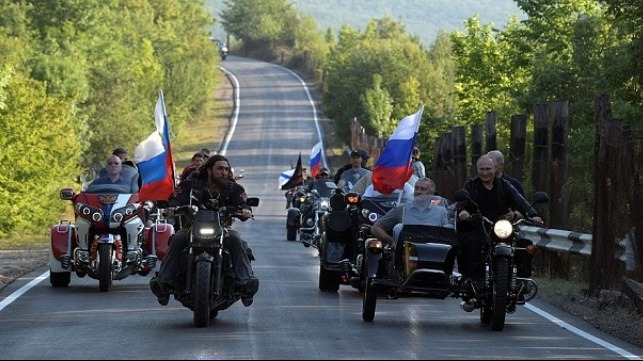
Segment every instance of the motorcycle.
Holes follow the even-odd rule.
[[[516,245],[521,224],[534,224],[526,219],[521,219],[513,223],[506,220],[492,222],[478,213],[473,217],[481,222],[485,231],[484,259],[485,267],[485,279],[483,284],[478,284],[453,273],[453,268],[457,252],[457,239],[455,231],[450,228],[419,225],[404,225],[398,237],[397,247],[393,249],[384,245],[378,239],[369,239],[366,243],[365,261],[367,273],[365,289],[363,294],[362,317],[364,321],[372,322],[375,315],[378,291],[394,298],[405,293],[417,296],[440,299],[450,298],[460,298],[463,311],[470,312],[480,308],[480,321],[495,331],[500,331],[504,328],[506,315],[515,312],[517,305],[522,305],[535,297],[538,291],[538,284],[532,279],[518,277],[514,257],[517,252],[533,253],[536,249],[531,245],[520,247]],[[534,204],[546,203],[549,199],[545,192],[535,192]],[[467,201],[472,202],[467,191],[456,191],[456,202]]]
[[[50,250],[49,254],[50,282],[53,287],[65,287],[70,284],[72,270],[80,278],[88,276],[99,281],[99,287],[102,292],[109,292],[112,288],[113,280],[121,280],[133,274],[145,276],[156,266],[157,260],[162,260],[167,252],[169,239],[174,232],[172,225],[157,217],[152,217],[147,226],[144,206],[137,194],[126,193],[117,185],[96,185],[88,187],[85,191],[77,193],[71,188],[63,188],[60,193],[60,199],[71,201],[74,207],[75,223],[70,220],[61,220],[50,229]]]
[[[287,240],[292,241],[296,240],[298,234],[301,242],[307,247],[319,248],[319,245],[321,237],[320,220],[324,213],[329,209],[330,203],[330,195],[336,190],[336,185],[331,181],[326,181],[324,185],[323,189],[313,189],[309,192],[306,192],[302,189],[298,190],[293,197],[293,207],[288,209],[287,218]]]
[[[367,239],[372,237],[370,230],[372,225],[376,223],[379,219],[390,210],[402,202],[402,200],[399,195],[395,195],[385,196],[381,196],[362,198],[359,205],[358,210],[359,229],[358,234],[356,250],[353,260],[349,263],[347,259],[342,262],[343,269],[350,275],[350,283],[352,287],[358,289],[361,294],[364,290],[366,282],[366,273],[364,261],[364,246]],[[452,221],[454,206],[449,204],[447,200],[439,196],[435,196],[431,199],[432,204],[445,207],[449,216],[449,223],[453,223]]]
[[[193,322],[196,327],[204,327],[208,325],[209,320],[217,317],[219,311],[227,309],[241,298],[241,294],[235,290],[235,275],[229,252],[224,246],[225,241],[229,234],[229,229],[224,226],[228,217],[241,218],[241,209],[237,207],[225,206],[220,205],[218,200],[210,199],[207,205],[194,204],[178,207],[174,215],[180,214],[186,219],[190,232],[189,246],[185,249],[185,255],[187,262],[187,270],[185,288],[174,296],[183,306],[193,311]],[[249,197],[245,202],[253,208],[259,205],[259,198]],[[249,250],[250,261],[255,260]]]
[[[319,249],[320,264],[318,286],[321,291],[336,292],[341,284],[350,284],[350,278],[353,274],[351,261],[360,253],[358,243],[358,207],[362,197],[357,193],[347,193],[337,192],[330,197],[328,210],[320,219],[321,235]]]
[[[218,50],[221,60],[226,60],[228,53],[228,47],[223,43],[221,43]]]
[[[364,276],[365,272],[363,260],[364,254],[364,243],[371,235],[370,230],[372,225],[381,217],[400,202],[400,197],[397,195],[381,196],[362,198],[358,198],[356,203],[351,208],[355,210],[355,215],[351,215],[352,224],[357,226],[357,236],[355,240],[349,243],[349,248],[348,257],[339,262],[339,268],[341,271],[340,280],[348,279],[348,283],[360,292],[364,291],[365,280]],[[321,257],[321,263],[325,270],[338,268],[325,257]],[[342,242],[342,240],[336,240],[331,237],[325,237],[326,242]]]

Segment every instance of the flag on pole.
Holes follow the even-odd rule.
[[[142,179],[142,184],[139,194],[140,201],[153,201],[168,200],[170,196],[174,191],[175,185],[175,176],[174,163],[172,153],[168,119],[165,107],[165,103],[162,90],[160,90],[154,113],[156,130],[140,143],[136,146],[134,160],[138,166],[140,175]]]
[[[303,185],[303,171],[301,158],[301,154],[300,152],[297,164],[294,170],[292,175],[287,182],[281,185],[281,190],[287,190],[297,187],[295,186]]]
[[[288,181],[292,176],[295,170],[294,168],[287,170],[282,172],[279,177],[278,186],[278,187],[280,190],[282,186],[288,182]]]
[[[321,140],[313,147],[310,159],[310,166],[309,168],[313,179],[317,179],[317,177],[320,171],[321,167],[322,144]]]
[[[391,194],[395,189],[403,188],[405,183],[409,180],[412,175],[413,171],[411,164],[412,151],[415,144],[418,130],[424,107],[423,104],[416,113],[403,118],[394,132],[388,140],[381,153],[374,167],[372,177],[372,182],[375,190],[384,194]]]

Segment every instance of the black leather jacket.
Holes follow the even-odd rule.
[[[220,194],[214,194],[209,192],[206,180],[193,176],[189,176],[185,181],[181,182],[169,199],[169,206],[173,207],[190,204],[190,194],[196,198],[191,204],[201,204],[208,208],[210,199],[217,198],[221,206],[238,206],[241,208],[252,209],[246,204],[247,195],[242,185],[232,181],[228,181],[223,184]],[[230,226],[232,219],[226,220],[226,226]]]
[[[481,207],[484,216],[488,218],[492,221],[496,221],[498,217],[505,214],[511,210],[517,210],[528,217],[540,216],[537,212],[521,194],[507,181],[503,179],[495,178],[493,188],[496,193],[495,204],[482,206]],[[472,200],[480,205],[481,199],[479,194],[483,187],[482,181],[477,177],[467,180],[462,188],[467,190]],[[477,211],[476,206],[468,202],[459,202],[457,205],[457,211],[456,215],[465,210],[472,214]],[[480,223],[463,221],[465,222],[458,222],[458,229],[463,230],[472,229]],[[492,210],[485,212],[484,209]]]

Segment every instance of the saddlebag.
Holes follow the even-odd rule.
[[[162,261],[167,253],[171,236],[175,233],[174,228],[171,224],[163,222],[158,222],[151,227],[145,229],[145,237],[144,248],[148,255],[155,255],[158,260]]]
[[[61,220],[59,223],[51,227],[51,241],[52,253],[55,258],[58,259],[62,256],[67,255],[71,255],[73,250],[77,247],[76,232],[75,226],[68,220]]]
[[[58,224],[52,226],[50,230],[51,249],[50,250],[50,269],[54,272],[63,272],[70,271],[72,270],[63,268],[60,261],[63,256],[67,256],[71,260],[73,250],[77,247],[76,230],[75,226],[68,220],[60,220]]]

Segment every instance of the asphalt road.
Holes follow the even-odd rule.
[[[305,165],[319,136],[312,104],[301,80],[283,67],[230,55],[222,65],[238,85],[236,121],[224,150],[235,169],[246,170],[242,183],[250,195],[260,197],[261,203],[255,210],[255,219],[234,225],[250,244],[258,260],[252,264],[261,284],[253,305],[246,309],[239,303],[224,311],[206,328],[193,328],[192,313],[172,299],[167,307],[160,306],[148,287],[149,277],[134,276],[115,282],[112,293],[100,293],[97,280],[73,277],[69,288],[51,288],[46,266],[9,285],[0,295],[0,358],[5,359],[550,359],[642,359],[643,350],[596,331],[592,326],[537,300],[509,315],[503,332],[495,332],[480,324],[478,312],[468,313],[461,310],[457,299],[433,300],[420,298],[378,299],[375,321],[368,324],[361,319],[362,298],[357,290],[342,285],[338,293],[322,293],[317,287],[319,265],[316,250],[286,240],[284,192],[278,189],[278,175],[295,163],[300,152]]]

